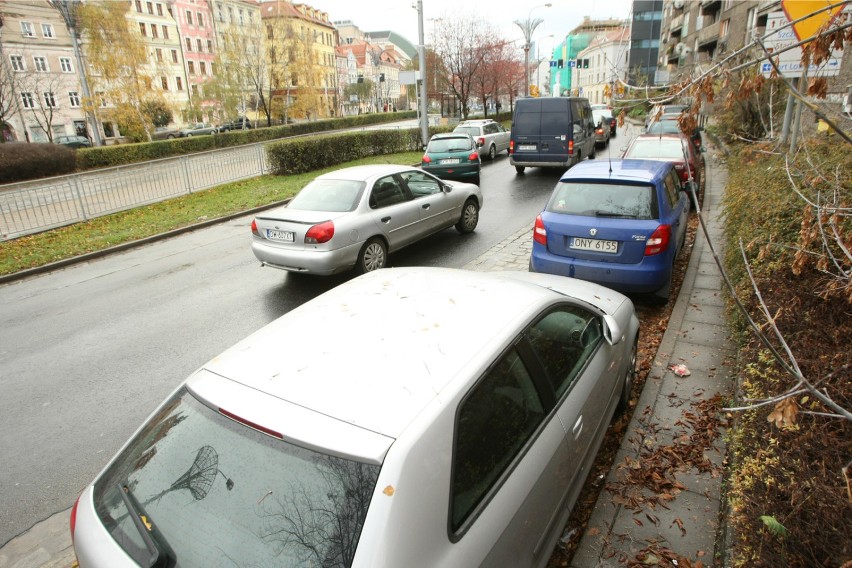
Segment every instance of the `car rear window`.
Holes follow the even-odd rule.
[[[459,126],[454,129],[454,132],[468,134],[473,137],[474,136],[478,136],[480,133],[480,127],[476,126]]]
[[[556,187],[552,196],[546,207],[546,211],[557,213],[584,216],[626,218],[646,220],[658,218],[658,205],[653,185],[636,185],[588,182],[559,182]]]
[[[630,147],[624,157],[640,159],[647,158],[667,158],[684,161],[684,150],[680,139],[660,139],[648,138],[650,139],[637,140]]]
[[[251,566],[350,566],[379,473],[379,466],[365,464],[309,450],[262,433],[226,417],[198,401],[185,389],[180,389],[127,446],[94,485],[94,506],[107,531],[134,561],[146,566],[149,555],[140,534],[145,525],[160,551],[171,557],[174,565],[186,568],[232,565]]]
[[[444,138],[431,140],[426,151],[431,152],[441,153],[457,151],[464,151],[472,149],[472,142],[470,138],[466,137],[460,137],[456,138]]]
[[[362,192],[366,184],[361,181],[351,180],[317,179],[305,186],[287,206],[290,209],[333,212],[345,212],[354,210],[358,203]]]
[[[675,120],[665,120],[651,123],[646,130],[646,134],[659,134],[680,133],[679,123]]]

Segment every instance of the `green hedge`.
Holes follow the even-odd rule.
[[[372,130],[360,132],[351,132],[314,137],[292,139],[271,143],[266,146],[267,155],[275,175],[292,175],[330,167],[346,162],[371,156],[403,152],[419,151],[423,148],[420,136],[420,129]],[[430,127],[430,134],[451,131],[452,127]]]
[[[85,170],[133,163],[246,144],[311,133],[404,120],[417,117],[413,110],[404,112],[367,114],[323,120],[296,123],[285,125],[224,133],[220,134],[142,143],[117,145],[83,149],[77,155],[77,170]]]
[[[76,160],[76,151],[63,145],[48,143],[2,143],[0,147],[0,183],[7,183],[60,175],[71,173],[75,170]]]

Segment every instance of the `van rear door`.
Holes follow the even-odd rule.
[[[537,163],[552,165],[565,164],[569,161],[568,146],[571,135],[571,114],[568,98],[545,98],[543,99],[526,99],[517,102],[511,135],[514,141],[513,158],[515,162],[528,164]]]
[[[552,163],[560,163],[568,165],[571,158],[569,154],[569,144],[573,138],[572,114],[569,100],[565,99],[554,98],[542,100],[540,132],[541,130],[541,161]]]

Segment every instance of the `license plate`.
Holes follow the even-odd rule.
[[[440,160],[441,165],[442,164],[458,164],[460,163],[460,159],[456,158],[452,159],[444,159]]]
[[[535,151],[536,149],[536,145],[523,144],[518,146],[518,150],[521,151]]]
[[[267,238],[273,240],[278,240],[286,242],[294,242],[294,232],[289,231],[271,230],[267,229],[266,234]]]
[[[573,249],[609,253],[618,253],[618,245],[617,241],[600,240],[584,238],[573,238],[569,248]]]

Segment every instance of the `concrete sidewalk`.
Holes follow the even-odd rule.
[[[648,378],[617,457],[571,565],[576,568],[622,566],[619,560],[656,554],[661,564],[672,565],[668,553],[713,566],[721,506],[721,470],[726,450],[721,435],[709,440],[698,458],[690,462],[698,465],[678,472],[675,480],[652,490],[629,481],[641,468],[639,457],[650,459],[696,443],[696,437],[709,431],[702,421],[700,432],[692,430],[702,409],[717,394],[729,393],[732,383],[732,366],[727,362],[734,354],[733,345],[727,340],[721,279],[705,237],[699,230],[682,287]],[[70,540],[69,509],[56,514],[8,542],[0,551],[0,568],[69,568],[75,560]],[[466,265],[465,269],[479,271],[527,270],[532,246],[532,219],[529,224]],[[720,202],[726,182],[726,169],[712,165],[709,157],[704,216],[714,245],[721,242]],[[692,375],[680,379],[667,369],[670,364],[686,364]]]

